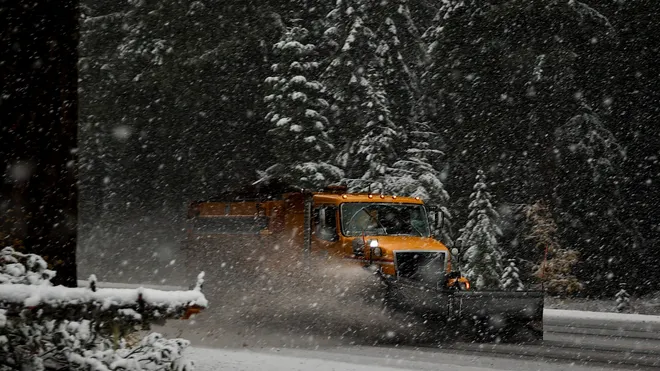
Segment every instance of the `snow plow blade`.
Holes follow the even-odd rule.
[[[468,324],[474,335],[482,339],[495,338],[506,341],[537,341],[543,339],[543,319],[544,293],[540,291],[457,291],[451,294],[450,305],[450,317],[457,318],[463,325]]]
[[[456,291],[451,294],[450,306],[454,317],[463,318],[489,318],[501,316],[506,320],[521,322],[538,322],[538,330],[542,331],[543,306],[544,304],[543,300],[544,296],[542,291]]]
[[[405,312],[427,320],[431,320],[443,327],[451,328],[464,335],[471,333],[472,337],[482,340],[497,339],[507,341],[535,341],[542,340],[543,334],[543,319],[544,295],[542,291],[450,291],[418,286],[412,283],[399,281],[390,282],[390,302],[396,310]]]

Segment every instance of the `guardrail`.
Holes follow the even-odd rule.
[[[185,291],[190,289],[189,287],[170,285],[149,284],[137,283],[127,283],[105,282],[100,281],[96,282],[96,287],[101,288],[135,289],[144,288],[166,291]],[[86,280],[77,280],[78,287],[89,287],[90,282]]]
[[[601,349],[606,349],[610,351],[620,351],[660,356],[660,316],[632,314],[593,312],[545,309],[544,314],[544,342],[551,344],[565,344],[572,347],[578,346],[586,348]]]
[[[609,330],[623,335],[629,332],[639,332],[651,336],[654,334],[660,339],[660,316],[620,313],[596,312],[569,310],[544,309],[544,324],[553,328],[571,328]]]
[[[580,311],[544,309],[544,341],[524,344],[496,343],[458,343],[448,344],[445,348],[454,350],[510,357],[554,360],[562,362],[595,363],[617,368],[633,366],[636,370],[649,369],[655,370],[660,369],[660,316]]]

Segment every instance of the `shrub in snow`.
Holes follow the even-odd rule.
[[[545,291],[552,295],[561,296],[573,295],[582,289],[582,285],[572,273],[573,268],[578,261],[578,253],[574,250],[569,250],[559,249],[548,253],[548,260],[540,264],[536,274],[544,283]]]
[[[0,284],[11,284],[46,285],[50,284],[50,280],[55,276],[55,272],[47,269],[47,264],[40,256],[32,254],[23,254],[16,252],[12,247],[6,247],[0,251]]]
[[[625,287],[625,283],[620,283],[620,289],[617,293],[615,297],[616,303],[616,312],[630,312],[631,308],[630,298],[630,294],[626,291]]]
[[[509,265],[505,268],[501,278],[503,289],[507,290],[511,290],[520,291],[524,290],[524,286],[520,278],[519,270],[516,266],[515,262],[513,259],[509,260]]]
[[[557,236],[557,225],[548,207],[539,201],[525,207],[526,224],[529,225],[529,231],[525,237],[526,240],[531,241],[535,244],[535,256],[540,257],[540,261],[536,266],[534,274],[543,282],[546,292],[555,296],[565,296],[574,294],[582,289],[582,285],[573,273],[573,268],[579,262],[577,250],[563,249],[559,244]]]
[[[191,370],[193,364],[182,357],[182,353],[189,343],[182,339],[166,339],[154,332],[133,345],[125,339],[139,328],[148,329],[150,324],[172,318],[179,318],[191,307],[205,307],[207,303],[201,291],[203,273],[199,277],[197,285],[192,291],[165,292],[143,289],[96,289],[94,276],[90,278],[90,288],[69,288],[51,285],[50,280],[56,273],[48,270],[46,262],[38,255],[18,253],[9,247],[0,251],[0,371],[11,370],[151,370]]]

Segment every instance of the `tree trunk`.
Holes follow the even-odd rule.
[[[0,165],[4,170],[3,181],[0,185],[0,246],[14,245],[23,251],[42,255],[57,274],[53,283],[76,287],[77,195],[77,81],[78,0],[28,0],[3,2],[0,8],[0,90]]]

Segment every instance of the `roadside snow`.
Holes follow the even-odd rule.
[[[186,349],[186,357],[194,362],[196,371],[266,371],[378,371],[411,370],[440,371],[447,371],[538,370],[551,371],[612,370],[607,368],[586,366],[564,363],[552,363],[540,361],[468,355],[434,350],[421,351],[412,349],[371,347],[334,348],[321,350],[286,349],[218,349],[194,347]]]
[[[551,309],[574,310],[582,311],[605,312],[615,312],[617,304],[614,298],[608,299],[565,298],[558,298],[546,296],[545,301],[545,309]],[[632,297],[630,300],[631,308],[630,312],[633,313],[653,315],[660,315],[660,290],[655,294],[651,295],[647,295],[643,297]]]
[[[586,311],[568,310],[544,309],[543,323],[546,330],[559,327],[573,329],[579,329],[583,332],[586,330],[615,330],[618,336],[625,336],[630,332],[639,332],[655,334],[660,333],[660,316],[623,313],[591,312]]]
[[[555,318],[578,320],[615,321],[624,322],[647,323],[651,323],[660,325],[660,316],[624,313],[596,312],[572,310],[544,309],[544,320]]]
[[[230,371],[266,370],[273,371],[294,371],[298,370],[303,371],[313,370],[318,371],[333,370],[356,371],[374,371],[405,370],[407,369],[355,364],[338,361],[329,361],[320,359],[308,358],[301,358],[262,353],[245,350],[236,350],[201,348],[191,348],[187,353],[187,358],[195,361],[195,369],[198,371],[213,371],[217,370]],[[438,367],[437,370],[443,370]]]
[[[87,288],[71,288],[59,286],[11,284],[9,285],[0,285],[0,296],[4,302],[17,304],[22,303],[27,307],[37,306],[41,303],[56,304],[74,304],[95,302],[102,303],[103,307],[109,307],[113,305],[122,306],[133,305],[137,302],[140,295],[147,304],[157,306],[175,307],[185,305],[197,305],[205,307],[209,304],[201,292],[193,290],[187,291],[163,291],[143,288],[133,289],[101,288],[95,292]]]
[[[96,288],[120,288],[131,289],[146,288],[164,291],[185,291],[189,288],[182,286],[164,285],[136,284],[126,283],[104,282],[96,282]],[[77,280],[78,287],[89,287],[90,283],[88,280]]]

